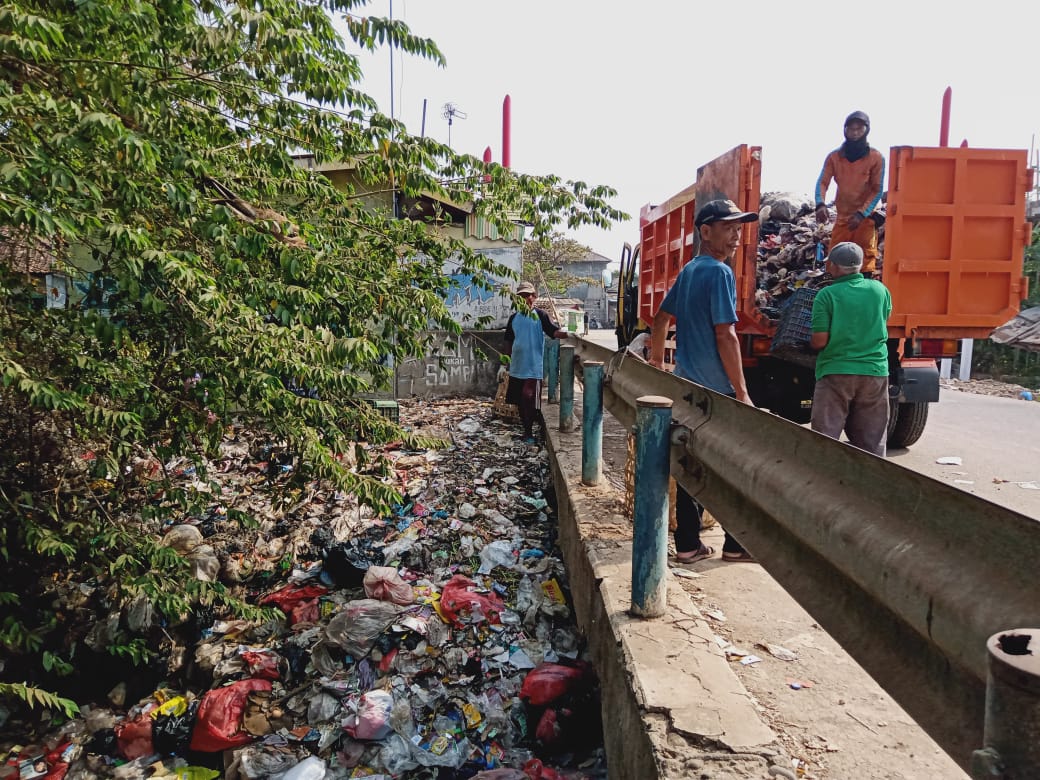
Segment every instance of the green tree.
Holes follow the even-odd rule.
[[[356,163],[359,180],[410,195],[426,192],[475,203],[479,214],[502,225],[520,218],[541,238],[560,226],[605,225],[618,217],[609,187],[518,174],[409,134],[360,90],[359,51],[387,45],[443,63],[435,43],[415,35],[401,22],[359,15],[361,0],[17,0],[0,5],[0,238],[9,251],[49,251],[68,273],[92,280],[88,300],[106,299],[106,309],[43,310],[24,274],[0,271],[0,424],[6,444],[0,459],[0,556],[1,645],[10,660],[0,674],[0,693],[39,703],[53,702],[25,687],[41,669],[68,673],[77,642],[44,592],[49,574],[67,569],[96,578],[112,605],[145,594],[166,617],[181,616],[199,601],[254,616],[219,585],[190,580],[184,559],[153,541],[165,512],[194,505],[200,497],[167,484],[162,504],[133,487],[132,458],[149,449],[161,459],[212,452],[233,418],[288,443],[301,458],[300,478],[324,478],[378,508],[397,498],[382,480],[342,465],[362,426],[369,438],[411,437],[355,400],[359,392],[388,384],[391,363],[425,352],[429,327],[459,331],[443,304],[453,282],[441,272],[445,260],[455,256],[470,277],[506,271],[425,223],[364,210],[354,192],[339,192],[323,177],[296,166],[291,152]],[[119,634],[108,651],[140,662],[150,652],[140,638]],[[311,399],[289,391],[292,382],[316,391]],[[57,653],[43,652],[57,637],[65,642]],[[346,37],[332,24],[335,16],[345,21]]]
[[[564,233],[557,231],[540,240],[533,239],[523,242],[523,277],[539,286],[541,294],[562,295],[572,286],[579,283],[601,283],[602,280],[594,280],[569,272],[568,265],[584,260],[593,251],[588,247],[567,237]]]

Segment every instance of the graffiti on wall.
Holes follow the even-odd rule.
[[[455,337],[444,333],[438,334],[430,355],[421,359],[414,358],[403,362],[397,369],[397,397],[466,393],[487,394],[494,391],[498,366],[497,351],[470,333]]]
[[[486,328],[504,328],[512,309],[511,299],[499,293],[498,288],[512,286],[514,282],[504,277],[490,276],[487,281],[490,289],[486,289],[467,274],[463,273],[456,262],[449,262],[444,270],[456,283],[446,296],[446,303],[454,319],[465,327],[475,327],[479,318],[488,317],[488,321],[479,326]],[[479,250],[481,254],[519,274],[521,269],[520,246]]]

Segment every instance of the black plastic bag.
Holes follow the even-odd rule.
[[[155,752],[164,755],[174,754],[181,755],[188,749],[197,714],[199,702],[197,700],[190,703],[182,715],[159,715],[154,719],[152,739]]]

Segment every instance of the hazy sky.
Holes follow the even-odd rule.
[[[468,116],[452,123],[450,144],[458,151],[480,156],[487,145],[501,162],[502,102],[507,93],[512,101],[512,168],[529,174],[551,173],[617,189],[616,205],[634,218],[607,231],[589,228],[571,235],[605,256],[617,258],[623,241],[636,242],[639,207],[660,202],[695,181],[697,167],[742,142],[763,147],[762,189],[811,193],[825,154],[841,143],[843,118],[853,110],[865,110],[871,118],[870,143],[887,154],[890,145],[938,145],[942,91],[953,87],[950,145],[1030,149],[1040,124],[1040,8],[1036,0],[978,2],[913,0],[849,3],[831,0],[712,2],[705,0],[645,0],[641,3],[583,0],[392,0],[393,16],[437,43],[448,61],[444,69],[407,55],[394,56],[394,112],[416,135],[421,131],[423,100],[427,100],[425,132],[442,141],[449,140],[443,105],[451,101]],[[383,52],[366,60],[367,90],[390,112],[390,54]],[[366,13],[388,16],[391,0],[371,0]]]

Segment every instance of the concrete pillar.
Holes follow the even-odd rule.
[[[660,396],[643,396],[637,399],[636,430],[635,488],[634,501],[632,564],[632,600],[631,611],[634,615],[648,618],[661,616],[666,610],[667,535],[668,531],[670,459],[670,427],[672,411],[672,399]]]
[[[599,484],[602,479],[602,441],[603,419],[603,401],[602,384],[604,372],[604,364],[600,361],[588,361],[583,364],[584,384],[582,426],[583,433],[582,446],[582,483],[591,486]]]

